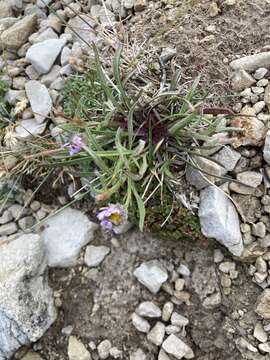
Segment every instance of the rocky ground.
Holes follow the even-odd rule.
[[[83,210],[68,208],[52,216],[56,209],[68,201],[67,195],[53,195],[55,201],[50,201],[49,191],[40,197],[31,190],[19,191],[14,198],[1,205],[0,228],[0,359],[49,360],[58,359],[81,360],[117,359],[138,360],[171,360],[176,359],[223,360],[244,359],[261,360],[270,358],[270,292],[268,288],[270,283],[270,229],[269,224],[270,202],[270,140],[269,127],[270,87],[270,52],[263,52],[269,36],[262,28],[270,10],[268,2],[227,0],[223,2],[207,1],[172,1],[148,2],[144,0],[125,0],[122,7],[118,1],[106,1],[107,8],[96,2],[0,0],[0,43],[3,51],[0,57],[1,78],[10,85],[4,97],[11,107],[11,123],[3,141],[4,146],[13,146],[16,141],[30,141],[33,135],[42,135],[46,132],[55,137],[61,131],[58,125],[64,122],[61,93],[67,77],[82,67],[89,50],[84,41],[95,41],[101,49],[108,49],[108,36],[104,36],[104,28],[109,27],[122,34],[126,28],[133,35],[137,25],[139,39],[144,18],[145,35],[153,33],[163,18],[157,15],[166,14],[170,26],[163,35],[159,34],[158,42],[174,47],[172,36],[176,32],[175,13],[183,22],[181,30],[186,40],[192,23],[197,40],[183,59],[184,48],[189,44],[176,41],[177,59],[183,66],[185,79],[190,79],[195,70],[188,70],[195,54],[202,54],[205,66],[203,73],[205,81],[219,80],[224,88],[230,77],[232,90],[240,95],[232,101],[234,112],[239,115],[232,118],[231,124],[244,130],[223,138],[225,146],[216,148],[208,154],[220,164],[197,158],[197,165],[213,175],[208,177],[191,168],[187,168],[186,179],[196,189],[198,210],[203,234],[201,240],[176,242],[169,239],[157,239],[132,229],[116,238],[103,233]],[[222,59],[224,28],[229,27],[231,16],[238,16],[241,9],[243,24],[251,24],[245,37],[233,22],[227,42],[235,36],[241,40],[235,49],[235,38]],[[9,171],[18,165],[14,155],[6,157],[2,166]],[[217,180],[217,176],[228,176],[237,181]],[[121,25],[118,21],[120,16],[128,18]],[[255,55],[243,58],[243,54],[251,54],[256,47]],[[211,72],[213,64],[219,71]],[[149,44],[153,55],[153,42]]]

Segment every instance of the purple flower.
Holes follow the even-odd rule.
[[[98,213],[97,217],[100,222],[101,227],[106,231],[112,231],[116,233],[117,233],[117,228],[127,221],[127,213],[125,209],[119,204],[110,204],[110,205],[106,207],[101,209],[102,210]]]
[[[69,143],[63,145],[63,146],[68,148],[71,156],[80,152],[84,144],[83,143],[81,136],[77,135],[74,135]]]

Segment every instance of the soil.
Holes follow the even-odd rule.
[[[165,302],[170,300],[170,295],[163,290],[156,295],[151,294],[146,288],[140,285],[133,275],[134,269],[145,260],[158,259],[171,271],[183,263],[187,264],[193,274],[187,283],[186,289],[191,295],[190,304],[175,305],[175,310],[189,319],[190,323],[187,327],[187,335],[186,339],[195,353],[195,359],[202,360],[238,360],[242,358],[233,340],[242,335],[247,335],[249,330],[254,326],[255,313],[253,311],[256,300],[261,291],[247,276],[247,265],[238,264],[239,277],[233,282],[231,295],[223,295],[220,283],[220,273],[218,269],[218,264],[214,264],[213,257],[213,250],[219,246],[214,242],[202,243],[189,240],[184,240],[180,242],[155,238],[133,231],[127,234],[118,238],[118,246],[111,246],[111,253],[96,270],[91,270],[83,265],[70,269],[52,269],[50,273],[51,285],[58,300],[58,319],[43,338],[36,345],[45,360],[62,359],[67,359],[68,336],[62,335],[61,330],[67,326],[72,325],[73,330],[72,334],[81,339],[86,346],[91,340],[97,344],[104,339],[109,339],[113,345],[124,351],[123,359],[129,359],[129,354],[140,347],[146,352],[149,360],[157,359],[158,353],[158,348],[148,342],[145,335],[138,332],[132,325],[131,316],[138,304],[145,300],[153,301],[162,308]],[[222,302],[217,308],[207,309],[202,306],[202,302],[207,293],[211,292],[213,286],[222,292]],[[111,245],[110,240],[101,235],[95,245]],[[243,315],[240,326],[233,314],[239,310],[243,310]],[[205,286],[201,287],[202,282]]]

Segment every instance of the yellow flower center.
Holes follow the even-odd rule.
[[[111,214],[109,218],[111,222],[112,222],[116,225],[118,225],[122,223],[123,219],[121,214],[117,213],[112,213],[114,214]]]

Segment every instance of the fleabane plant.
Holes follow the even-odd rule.
[[[179,86],[179,71],[172,71],[170,84],[164,89],[157,89],[149,95],[144,82],[142,87],[142,76],[136,70],[136,60],[132,59],[128,65],[125,58],[125,67],[121,62],[122,46],[116,50],[113,58],[111,71],[106,71],[99,56],[98,51],[94,45],[95,61],[88,73],[71,77],[68,81],[64,93],[64,108],[71,120],[62,126],[63,133],[61,141],[54,142],[46,137],[29,141],[24,147],[25,153],[13,172],[17,174],[27,169],[37,174],[57,169],[69,175],[81,179],[82,185],[79,198],[90,193],[94,197],[100,208],[97,217],[104,229],[116,232],[129,219],[138,223],[140,229],[143,230],[146,219],[153,206],[175,201],[176,184],[180,181],[179,176],[187,164],[196,167],[193,157],[207,157],[203,144],[215,135],[229,131],[219,117],[205,117],[203,111],[203,100],[198,94],[199,77],[192,83],[189,89],[185,90]]]

